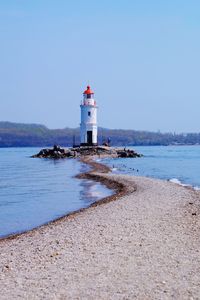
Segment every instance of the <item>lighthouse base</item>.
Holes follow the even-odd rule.
[[[98,143],[81,143],[80,146],[91,146],[95,147],[98,146]]]
[[[86,128],[81,129],[81,144],[79,145],[84,146],[96,146],[98,145],[97,140],[97,132],[96,128],[92,127],[87,126],[89,127],[85,129],[87,130],[84,129]]]

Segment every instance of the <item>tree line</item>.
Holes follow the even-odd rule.
[[[51,146],[55,144],[68,147],[73,145],[73,143],[78,144],[80,143],[79,128],[50,129],[43,125],[37,124],[26,124],[6,122],[0,122],[0,147],[32,147],[36,146],[40,147],[47,146]],[[191,145],[200,144],[200,133],[184,133],[180,134],[143,131],[130,130],[114,129],[98,128],[98,143],[101,144],[110,140],[112,146],[131,146],[142,145],[146,146],[153,145]]]

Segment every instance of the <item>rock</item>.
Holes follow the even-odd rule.
[[[69,151],[66,153],[67,157],[74,157],[74,151]]]
[[[128,157],[127,153],[125,152],[127,151],[122,151],[118,152],[118,157],[124,158]]]
[[[46,149],[42,149],[39,153],[32,156],[32,157],[41,158],[51,158],[55,159],[68,158],[73,158],[81,156],[86,156],[99,155],[97,156],[103,155],[115,157],[128,158],[140,157],[143,156],[139,154],[132,150],[126,150],[126,148],[122,149],[111,148],[106,146],[99,146],[93,147],[89,146],[79,147],[68,149],[62,148],[58,145],[54,145],[53,148]]]
[[[69,157],[68,152],[70,152],[65,149],[60,147],[61,146],[54,145],[53,149],[43,149],[37,154],[32,156],[32,157],[45,158],[52,158],[57,159],[62,158]],[[73,156],[72,154],[71,156]]]

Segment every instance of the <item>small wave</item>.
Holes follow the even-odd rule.
[[[181,185],[182,185],[181,181],[180,180],[176,178],[173,178],[168,181]]]
[[[195,185],[194,190],[199,191],[200,191],[200,187],[196,186]]]
[[[185,187],[189,187],[194,189],[195,190],[200,190],[200,187],[196,186],[193,186],[189,184],[185,184],[180,181],[180,180],[176,178],[173,178],[169,180],[169,181],[182,186]]]
[[[119,169],[115,167],[114,168],[113,166],[112,171],[117,171]]]
[[[193,187],[193,186],[189,184],[185,184],[180,181],[180,180],[176,178],[173,178],[169,180],[169,181],[177,184],[185,187]]]

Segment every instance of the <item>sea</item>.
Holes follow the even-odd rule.
[[[119,173],[138,176],[143,176],[162,179],[167,180],[186,186],[190,186],[197,190],[200,190],[200,146],[199,145],[195,146],[145,146],[127,147],[131,150],[134,150],[138,153],[143,154],[143,157],[139,158],[122,158],[112,159],[108,158],[100,160],[98,160],[102,162],[111,167],[113,173]]]
[[[48,159],[30,158],[31,155],[39,152],[40,148],[0,148],[0,238],[14,234],[21,233],[52,221],[79,209],[87,207],[104,197],[112,195],[113,191],[101,184],[90,180],[75,178],[75,175],[88,171],[89,167],[76,159],[66,159],[58,160]],[[128,148],[144,155],[140,158],[119,158],[115,159],[107,158],[97,160],[109,166],[113,173],[117,173],[140,176],[144,176],[169,180],[179,184],[191,186],[196,189],[200,189],[200,146],[140,146]]]
[[[0,148],[0,238],[14,234],[21,233],[52,221],[79,209],[87,207],[104,197],[112,195],[113,191],[101,184],[90,180],[82,179],[78,179],[73,176],[88,171],[89,167],[75,159],[66,159],[58,160],[48,159],[30,158],[30,156],[39,152],[40,148]]]

